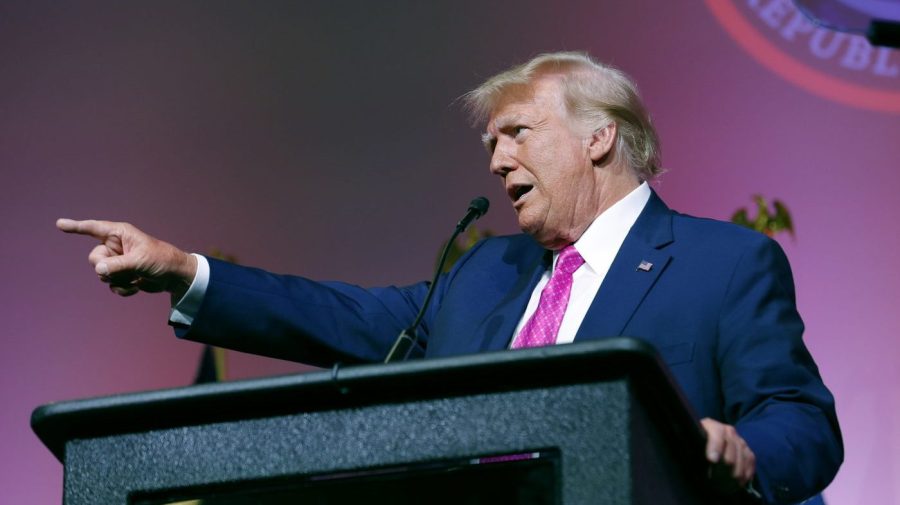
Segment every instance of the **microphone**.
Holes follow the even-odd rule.
[[[466,214],[459,222],[456,229],[457,234],[463,231],[474,221],[486,214],[489,208],[490,203],[488,199],[480,195],[471,201]]]
[[[424,301],[413,323],[407,328],[402,331],[383,362],[387,363],[406,360],[417,341],[416,329],[421,321],[430,302],[437,282],[449,252],[457,236],[461,233],[474,221],[486,214],[489,208],[489,200],[484,197],[477,197],[471,201],[466,214],[458,223],[452,235],[443,250]]]

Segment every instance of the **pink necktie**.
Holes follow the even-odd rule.
[[[569,300],[573,280],[572,275],[585,261],[572,244],[560,251],[555,268],[548,283],[542,291],[537,309],[522,329],[513,343],[512,348],[536,347],[554,344]]]

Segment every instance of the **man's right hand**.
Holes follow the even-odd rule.
[[[88,257],[101,281],[107,283],[113,292],[122,296],[131,296],[139,291],[154,292],[166,291],[172,294],[173,303],[178,301],[189,287],[197,271],[197,260],[191,255],[166,242],[157,239],[126,223],[91,220],[78,221],[69,219],[57,219],[56,226],[63,232],[90,236],[99,240],[100,244],[93,249]]]

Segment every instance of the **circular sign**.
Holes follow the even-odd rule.
[[[745,51],[766,68],[795,85],[818,96],[843,104],[875,111],[900,113],[900,52],[889,48],[872,46],[860,35],[838,32],[814,24],[788,0],[705,0],[707,7],[726,31]]]

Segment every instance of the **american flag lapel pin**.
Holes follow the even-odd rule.
[[[653,264],[647,261],[643,260],[642,260],[639,265],[638,264],[637,270],[641,271],[648,272],[652,269]]]

